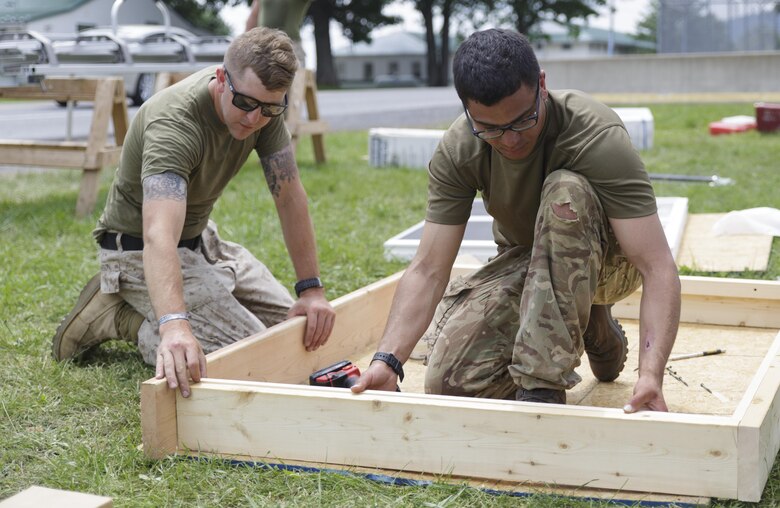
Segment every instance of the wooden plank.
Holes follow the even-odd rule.
[[[149,457],[159,459],[176,452],[178,440],[177,433],[177,407],[175,391],[168,388],[166,381],[152,378],[141,384],[141,420],[143,451]]]
[[[224,456],[244,455],[273,462],[305,461],[453,475],[513,482],[527,481],[613,489],[752,500],[760,496],[780,444],[777,352],[780,348],[780,337],[773,331],[774,342],[733,414],[716,415],[644,412],[630,416],[615,408],[542,405],[406,393],[372,392],[355,396],[347,390],[276,384],[280,382],[305,383],[310,372],[339,360],[357,358],[356,351],[370,351],[381,334],[400,273],[334,301],[338,327],[322,352],[306,353],[301,346],[303,318],[292,320],[208,356],[210,376],[251,380],[207,379],[193,387],[193,397],[176,401],[180,450]],[[725,300],[744,306],[726,320],[743,326],[751,321],[743,317],[754,310],[765,319],[778,309],[779,282],[741,281],[695,277],[683,279],[683,302],[699,299],[702,306]],[[716,371],[756,361],[757,347],[749,338],[740,352],[729,346],[729,358],[709,357],[719,363]],[[717,342],[729,336],[763,332],[759,329],[734,328],[708,334]],[[708,341],[706,336],[690,346],[696,350]],[[719,314],[729,315],[731,307],[724,305]],[[259,379],[276,381],[272,383],[252,382]],[[467,271],[474,267],[468,266],[453,271]]]
[[[741,408],[737,408],[736,414],[744,414],[739,423],[738,430],[739,463],[738,472],[738,499],[755,503],[759,501],[780,447],[780,373],[780,332],[772,349],[754,379],[754,387],[748,389]]]
[[[19,140],[5,140],[0,140],[0,162],[7,164],[54,167],[77,168],[83,167],[86,142],[70,142],[48,143]]]
[[[712,231],[713,225],[727,214],[689,214],[677,261],[678,266],[685,266],[699,271],[718,272],[736,272],[748,270],[765,271],[767,267],[773,239],[772,235],[761,235],[753,234],[716,236]]]
[[[326,121],[320,120],[310,120],[310,121],[299,124],[297,128],[297,134],[302,135],[321,134],[329,132],[329,127]]]
[[[250,337],[207,355],[207,370],[209,377],[213,378],[291,383],[307,383],[309,375],[319,369],[344,359],[357,356],[377,342],[384,329],[393,295],[402,273],[398,273],[337,299],[332,302],[336,315],[335,325],[327,346],[308,353],[302,345],[306,319],[302,317],[289,320],[264,332]]]
[[[178,398],[180,447],[219,454],[242,454],[269,460],[298,460],[463,476],[514,482],[528,481],[676,494],[737,497],[737,427],[727,418],[664,413],[627,415],[618,410],[538,404],[373,391],[357,395],[343,389],[216,380],[208,379],[194,386],[190,399]]]
[[[38,486],[33,486],[7,499],[0,502],[0,508],[38,508],[46,506],[55,506],[59,508],[111,508],[114,504],[110,497],[99,496],[90,494],[54,489]]]
[[[736,326],[746,326],[776,328],[780,327],[780,285],[772,281],[681,276],[682,297],[681,322],[703,323]],[[621,318],[638,319],[640,302],[642,293],[640,289],[632,295],[616,304],[612,312],[614,317]]]

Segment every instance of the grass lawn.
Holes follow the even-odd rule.
[[[100,211],[80,221],[73,216],[80,176],[75,170],[11,176],[0,174],[0,322],[0,357],[5,361],[0,373],[0,500],[34,484],[113,497],[115,506],[334,506],[592,506],[596,503],[541,497],[528,498],[492,495],[461,486],[436,483],[427,487],[394,487],[347,475],[268,470],[215,461],[198,462],[185,459],[147,460],[140,451],[139,384],[154,374],[130,344],[107,343],[83,362],[56,364],[50,357],[50,340],[60,320],[71,308],[84,284],[97,270],[96,248],[90,235]],[[426,172],[400,169],[374,169],[367,167],[367,133],[336,133],[326,137],[327,164],[316,168],[308,139],[299,146],[299,163],[317,233],[322,275],[332,299],[404,268],[402,263],[384,260],[382,242],[423,218],[426,205]],[[732,187],[712,187],[699,183],[654,182],[658,196],[688,196],[690,213],[718,212],[762,206],[780,208],[780,136],[755,133],[713,137],[707,133],[707,122],[731,115],[753,114],[752,104],[693,105],[652,105],[655,122],[655,147],[642,155],[650,172],[724,176],[737,181]],[[285,250],[273,204],[257,161],[253,158],[228,188],[213,213],[223,238],[243,244],[263,260],[289,289],[296,279]],[[776,280],[780,275],[780,239],[775,239],[768,272],[716,275]],[[760,506],[780,506],[780,466],[775,465]],[[103,202],[112,174],[104,173],[99,203]],[[716,506],[744,506],[737,502],[714,502]]]

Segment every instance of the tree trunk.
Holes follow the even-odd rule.
[[[316,48],[316,58],[317,62],[316,79],[318,86],[339,87],[339,79],[335,68],[330,41],[329,30],[331,15],[331,3],[326,1],[313,1],[308,12],[312,19],[314,27],[314,33]]]
[[[442,7],[442,13],[443,23],[440,35],[440,39],[438,64],[437,81],[436,86],[447,86],[449,82],[449,58],[450,50],[449,45],[450,19],[452,12],[452,0],[445,0]]]
[[[433,0],[424,0],[418,2],[418,7],[423,16],[426,30],[426,38],[427,52],[426,56],[427,70],[427,84],[434,87],[438,81],[437,54],[433,24]]]

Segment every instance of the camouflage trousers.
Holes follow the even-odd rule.
[[[288,290],[276,280],[267,267],[241,245],[220,239],[215,224],[211,221],[204,231],[200,247],[196,251],[181,247],[177,250],[181,265],[183,280],[184,299],[194,334],[201,344],[206,354],[265,329],[286,319],[287,312],[294,302]],[[159,329],[149,296],[143,268],[143,251],[101,250],[99,255],[101,266],[101,291],[105,293],[117,293],[146,318],[138,333],[138,347],[145,362],[151,365],[156,365],[156,352],[160,342]]]
[[[569,389],[582,379],[574,372],[584,351],[582,335],[588,324],[591,305],[614,303],[634,292],[642,282],[640,274],[621,252],[598,198],[588,181],[578,174],[563,169],[550,174],[545,181],[535,225],[532,249],[521,246],[508,248],[471,275],[454,279],[449,285],[422,340],[428,345],[425,393],[504,399],[513,399],[518,386],[528,389],[542,388]],[[577,219],[561,218],[553,209],[553,205],[568,205]]]

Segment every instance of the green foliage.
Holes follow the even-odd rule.
[[[361,507],[365,506],[530,507],[608,506],[597,502],[542,496],[528,498],[490,495],[445,477],[426,487],[395,487],[333,472],[284,471],[215,460],[197,461],[175,457],[157,461],[146,459],[136,447],[140,443],[139,384],[154,374],[131,345],[114,342],[105,344],[83,362],[58,364],[50,359],[50,340],[60,319],[69,311],[85,282],[97,271],[96,248],[90,236],[99,212],[81,221],[72,217],[81,176],[75,170],[0,176],[0,357],[5,361],[0,373],[0,500],[33,485],[80,491],[113,497],[116,507],[205,506]],[[383,241],[423,219],[426,199],[426,172],[408,169],[374,169],[366,166],[367,133],[332,133],[326,136],[327,164],[315,166],[308,138],[299,143],[298,158],[317,234],[322,273],[329,298],[335,298],[403,268],[405,264],[383,258]],[[691,212],[719,212],[756,206],[780,207],[780,178],[775,155],[780,152],[780,135],[744,134],[714,137],[707,133],[707,122],[729,115],[752,114],[752,104],[717,105],[652,105],[655,120],[655,147],[643,155],[651,172],[726,176],[737,180],[732,187],[711,187],[695,183],[655,183],[659,196],[688,196]],[[249,247],[289,289],[296,280],[281,237],[279,222],[257,161],[252,159],[230,185],[213,213],[223,237]],[[777,506],[780,502],[780,465],[775,463],[760,506]],[[776,238],[768,272],[724,275],[773,279],[780,277],[780,244]],[[99,202],[103,202],[113,172],[103,172]],[[743,507],[743,503],[715,501],[714,506]]]
[[[594,7],[605,5],[607,0],[497,0],[497,4],[508,6],[509,13],[507,21],[511,22],[518,32],[525,34],[530,34],[535,26],[542,20],[553,20],[565,25],[576,19],[583,19],[596,14]]]
[[[222,35],[230,35],[230,29],[220,17],[219,13],[222,8],[227,5],[236,5],[243,2],[239,0],[163,0],[163,2],[183,17],[194,26],[213,34]]]

